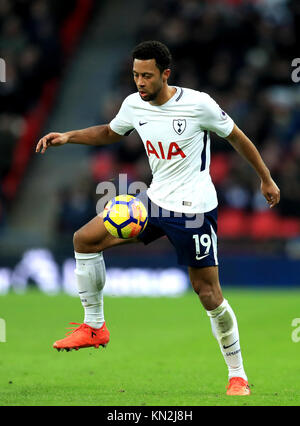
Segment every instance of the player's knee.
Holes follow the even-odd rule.
[[[192,287],[194,291],[197,295],[199,295],[201,287],[199,281],[195,281],[191,280]]]
[[[78,230],[73,234],[73,243],[74,249],[76,252],[83,253],[96,253],[104,250],[107,246],[104,239],[100,239],[95,241],[95,239],[91,238],[90,234],[86,232],[84,228],[82,228]]]
[[[208,287],[206,288],[200,288],[197,294],[198,294],[199,297],[204,307],[209,303],[214,300],[214,293],[212,288]]]
[[[192,280],[191,282],[194,290],[198,296],[201,302],[205,309],[213,309],[217,307],[222,301],[222,294],[219,290],[219,286],[215,285],[213,282],[204,280]]]
[[[80,250],[81,240],[80,233],[81,232],[77,231],[73,234],[73,246],[75,251],[79,252]]]
[[[202,295],[204,295],[206,293],[211,293],[212,291],[212,283],[209,282],[205,280],[201,279],[197,278],[199,279],[191,279],[191,283],[194,290],[199,296]]]
[[[90,252],[90,248],[87,240],[84,236],[84,233],[80,230],[79,230],[75,232],[73,236],[73,242],[74,250],[77,252]]]

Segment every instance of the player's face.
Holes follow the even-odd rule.
[[[138,90],[141,97],[144,101],[151,101],[155,100],[162,89],[166,83],[169,75],[169,70],[165,70],[162,74],[157,66],[155,59],[143,60],[135,59],[133,65],[133,72],[134,80]]]

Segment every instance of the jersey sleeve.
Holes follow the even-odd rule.
[[[234,122],[231,117],[229,117],[211,97],[207,94],[205,94],[204,101],[202,105],[203,108],[201,116],[202,120],[201,127],[207,130],[215,132],[219,137],[225,138],[230,135],[232,131],[234,126]]]
[[[123,102],[120,109],[118,113],[115,117],[109,124],[110,128],[116,133],[120,135],[125,136],[129,135],[134,129],[134,127],[132,123],[130,111],[128,104],[127,97]]]

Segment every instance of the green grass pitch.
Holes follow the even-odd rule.
[[[0,343],[0,405],[31,406],[89,405],[108,406],[163,406],[274,405],[300,405],[300,343],[292,341],[292,319],[300,317],[300,290],[250,290],[224,289],[224,296],[228,299],[238,318],[244,363],[253,394],[248,397],[231,397],[224,395],[227,382],[227,370],[218,346],[211,333],[209,320],[195,294],[191,292],[179,298],[131,298],[105,297],[106,321],[111,333],[111,341],[105,350],[92,348],[66,353],[52,349],[52,342],[64,336],[69,321],[81,322],[83,313],[79,299],[62,294],[57,296],[46,296],[37,291],[30,291],[24,295],[9,294],[0,298],[0,317],[6,320],[7,343]]]

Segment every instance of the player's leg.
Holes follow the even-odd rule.
[[[111,235],[106,229],[103,222],[102,213],[101,213],[74,233],[73,239],[73,243],[75,252],[80,253],[98,253],[104,250],[117,245],[139,242],[138,238],[125,239],[117,238]]]
[[[103,303],[103,291],[105,284],[106,277],[105,264],[103,257],[103,251],[113,246],[137,242],[135,238],[127,240],[113,237],[105,228],[101,214],[97,216],[77,231],[74,233],[74,247],[76,263],[75,275],[78,291],[84,311],[84,323],[79,326],[69,337],[55,342],[54,347],[57,349],[64,349],[69,350],[92,346],[98,347],[100,345],[105,346],[109,340],[109,333],[105,325]]]
[[[190,280],[194,290],[197,294],[210,319],[213,334],[218,342],[225,361],[227,365],[229,374],[229,381],[231,388],[226,392],[229,394],[249,394],[247,378],[243,365],[243,361],[241,352],[239,334],[237,321],[234,313],[227,300],[223,298],[222,292],[219,280],[218,266],[211,266],[202,268],[190,267],[188,268]]]
[[[94,328],[101,328],[104,322],[103,301],[103,290],[106,278],[105,263],[103,257],[103,251],[111,247],[123,244],[137,242],[137,239],[123,239],[112,236],[106,229],[103,222],[102,213],[94,218],[77,231],[75,233],[73,239],[76,263],[76,267],[75,272],[77,285],[80,298],[85,311],[84,323]]]
[[[170,218],[161,219],[163,226],[169,239],[176,249],[179,264],[188,266],[190,279],[193,287],[206,311],[210,318],[213,332],[219,343],[223,355],[229,370],[229,380],[234,380],[243,381],[244,385],[240,386],[241,390],[241,394],[246,394],[247,378],[244,371],[239,341],[237,322],[234,314],[227,301],[223,297],[218,274],[217,239],[217,208],[209,212],[198,214],[192,218],[184,217],[179,217],[171,214]]]

